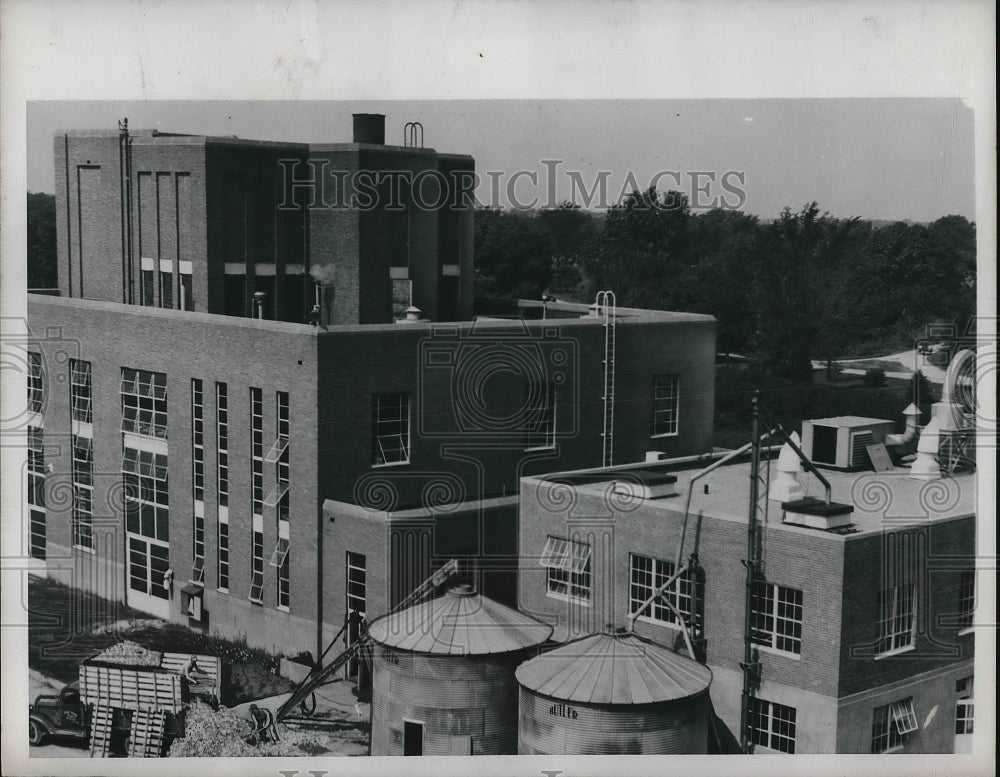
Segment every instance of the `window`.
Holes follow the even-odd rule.
[[[876,653],[885,654],[912,646],[915,627],[915,586],[912,582],[881,590],[879,594],[880,608],[879,637]]]
[[[591,545],[585,543],[549,536],[541,558],[540,565],[547,568],[547,594],[566,597],[589,601],[590,597],[591,571]]]
[[[678,434],[679,397],[679,380],[677,376],[662,375],[654,377],[652,436],[668,436]]]
[[[796,709],[755,697],[750,699],[749,719],[751,731],[751,740],[754,744],[782,753],[795,754]]]
[[[160,270],[159,274],[160,296],[160,307],[165,308],[173,308],[173,272]]]
[[[144,306],[156,306],[154,287],[154,271],[151,269],[141,269],[141,304]]]
[[[92,423],[92,389],[91,366],[90,362],[70,359],[71,390],[71,414],[72,420],[88,424]]]
[[[181,309],[187,311],[194,311],[194,306],[192,282],[192,277],[191,273],[181,272],[180,277]]]
[[[279,608],[287,610],[289,608],[290,600],[289,556],[286,551],[282,564],[278,567],[277,584],[277,604]]]
[[[220,515],[218,526],[218,556],[217,579],[217,588],[222,592],[228,592],[229,586],[229,530],[228,519]]]
[[[265,506],[276,508],[278,521],[287,521],[289,517],[289,401],[287,392],[276,392],[277,439],[263,459],[265,463],[275,464],[275,487],[264,502]]]
[[[123,368],[121,385],[122,427],[123,432],[167,440],[167,395],[165,374],[127,368]]]
[[[633,615],[637,613],[641,605],[658,589],[668,581],[675,571],[674,563],[630,553],[630,578],[629,613]],[[704,594],[703,585],[698,591],[698,611],[694,615],[693,598],[694,591],[690,574],[686,571],[670,589],[644,609],[638,616],[663,623],[678,625],[677,618],[663,600],[668,599],[690,623],[693,616],[699,624],[703,617]]]
[[[917,730],[917,723],[912,697],[875,708],[873,712],[872,745],[872,753],[884,753],[900,749],[905,743],[905,736]]]
[[[346,555],[346,613],[356,612],[362,615],[366,615],[366,558],[363,554],[355,553],[348,551]]]
[[[956,682],[956,691],[957,697],[955,717],[955,735],[970,735],[974,733],[974,678],[970,676]]]
[[[803,605],[803,596],[801,590],[762,581],[757,581],[754,585],[751,596],[751,638],[754,643],[779,651],[798,655],[801,651]]]
[[[29,513],[29,556],[43,561],[46,557],[46,518],[44,492],[45,468],[42,428],[29,425],[27,430],[28,444],[27,498]]]
[[[529,416],[527,424],[526,447],[530,449],[539,448],[551,448],[556,446],[556,387],[550,383],[529,387],[526,405],[529,409]]]
[[[228,408],[227,385],[223,383],[216,383],[216,419],[217,475],[218,503],[220,507],[228,507],[229,468],[228,463]]]
[[[264,495],[263,488],[263,408],[262,391],[258,388],[250,388],[251,408],[251,450],[252,472],[252,510],[254,515],[262,515]]]
[[[125,490],[126,528],[128,532],[164,542],[169,542],[168,478],[167,455],[126,447],[123,455],[122,468]]]
[[[44,397],[42,362],[41,353],[30,351],[27,354],[28,360],[27,395],[28,411],[32,413],[42,413]]]
[[[972,629],[974,622],[976,571],[973,569],[962,571],[961,575],[959,597],[959,619],[958,628],[961,630]]]
[[[410,457],[409,444],[409,395],[405,393],[374,395],[372,401],[372,462],[374,466],[403,463],[407,463]]]
[[[191,383],[192,399],[192,460],[193,464],[192,473],[193,498],[197,502],[204,501],[204,406],[202,380],[193,378]]]
[[[94,550],[93,527],[93,457],[92,442],[89,438],[71,435],[72,453],[72,478],[73,494],[72,517],[72,533],[74,546]]]
[[[249,597],[250,601],[259,604],[263,604],[263,580],[264,564],[263,555],[264,551],[263,528],[262,518],[255,516],[254,521],[252,541],[252,576]]]

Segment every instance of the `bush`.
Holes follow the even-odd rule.
[[[863,379],[864,385],[871,388],[876,388],[884,386],[886,382],[886,376],[884,371],[880,368],[870,368],[865,371]]]

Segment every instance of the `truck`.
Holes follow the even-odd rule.
[[[132,643],[122,643],[81,662],[78,681],[65,686],[58,695],[42,694],[29,706],[29,743],[37,746],[54,737],[66,738],[90,749],[91,757],[119,756],[156,757],[163,755],[174,737],[182,731],[184,710],[193,698],[200,697],[217,707],[221,689],[221,660],[214,656],[150,651]]]

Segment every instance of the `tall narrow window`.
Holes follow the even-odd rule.
[[[287,392],[276,392],[276,403],[277,433],[275,441],[264,458],[264,463],[275,465],[275,474],[274,487],[265,501],[265,506],[275,508],[278,519],[282,521],[289,520],[289,400]]]
[[[252,511],[254,515],[263,515],[264,488],[263,483],[263,460],[264,456],[263,439],[263,410],[262,389],[252,387],[250,391],[251,409],[251,447],[252,477]]]
[[[263,524],[262,516],[253,516],[251,585],[248,599],[257,604],[263,604],[264,545]]]
[[[751,738],[753,743],[777,752],[795,754],[796,709],[756,697],[750,699],[750,716]]]
[[[216,383],[216,415],[217,475],[218,503],[220,507],[228,507],[229,483],[228,448],[228,406],[227,385],[223,383]]]
[[[32,413],[41,413],[44,405],[44,391],[42,361],[41,353],[32,351],[27,352],[28,362],[27,389],[27,397],[28,411]]]
[[[165,308],[172,309],[174,305],[173,300],[173,272],[160,270],[159,275],[160,307]]]
[[[167,440],[167,394],[165,374],[127,368],[123,368],[121,385],[122,427],[123,432]]]
[[[698,590],[698,607],[695,613],[694,600],[694,588],[690,574],[686,571],[664,595],[646,606],[639,616],[661,623],[679,625],[677,618],[664,599],[670,602],[690,623],[692,618],[696,618],[698,623],[703,619],[704,596],[703,588]],[[629,613],[634,615],[648,598],[672,577],[675,571],[675,565],[671,562],[635,554],[630,554],[630,580]]]
[[[365,555],[348,551],[346,555],[346,612],[353,612],[365,617],[366,611],[367,588],[366,583],[366,559]]]
[[[374,466],[407,463],[410,458],[409,417],[409,395],[404,393],[374,395],[372,399],[372,462]]]
[[[956,692],[955,735],[972,735],[974,731],[974,679],[971,675],[956,682]]]
[[[672,436],[678,434],[679,398],[679,377],[670,375],[659,375],[654,378],[653,401],[652,436]]]
[[[751,637],[753,642],[777,651],[800,655],[802,638],[803,596],[801,590],[763,581],[757,581],[752,589],[751,602]]]
[[[92,441],[86,437],[71,435],[72,453],[72,484],[73,488],[72,525],[73,546],[90,550],[94,550],[93,525],[93,454]]]
[[[911,582],[884,589],[879,592],[880,611],[878,653],[885,654],[904,649],[912,645],[915,628],[916,594],[915,585]]]
[[[191,387],[192,395],[192,477],[193,497],[196,502],[204,502],[204,464],[205,460],[204,449],[204,405],[202,380],[198,379],[192,379]]]
[[[959,613],[959,629],[964,630],[971,629],[974,623],[975,601],[975,593],[976,573],[974,569],[971,570],[963,570],[961,574],[958,611]]]
[[[556,404],[557,396],[555,384],[550,383],[529,386],[526,406],[528,410],[526,444],[527,449],[546,448],[551,448],[556,446]]]
[[[150,269],[143,268],[141,271],[141,304],[144,306],[156,307],[155,284],[154,270],[151,267],[152,260],[148,260],[150,261]]]
[[[70,359],[71,387],[71,416],[72,420],[88,424],[92,423],[92,388],[91,365],[89,361]]]
[[[46,518],[44,492],[45,468],[42,428],[29,425],[27,430],[28,438],[28,447],[27,498],[30,522],[29,553],[31,557],[42,560],[46,559]]]
[[[192,277],[191,273],[181,272],[180,277],[181,309],[187,311],[194,311],[195,307],[194,305],[193,292]]]
[[[228,516],[225,517],[220,513],[218,525],[218,556],[217,579],[217,587],[220,592],[227,593],[229,589],[229,533]]]

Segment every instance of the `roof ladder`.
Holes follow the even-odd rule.
[[[604,378],[603,387],[603,422],[602,435],[603,441],[602,466],[607,467],[613,465],[615,385],[615,338],[616,316],[616,294],[610,290],[602,290],[597,293],[596,299],[597,313],[603,318],[605,333]]]

